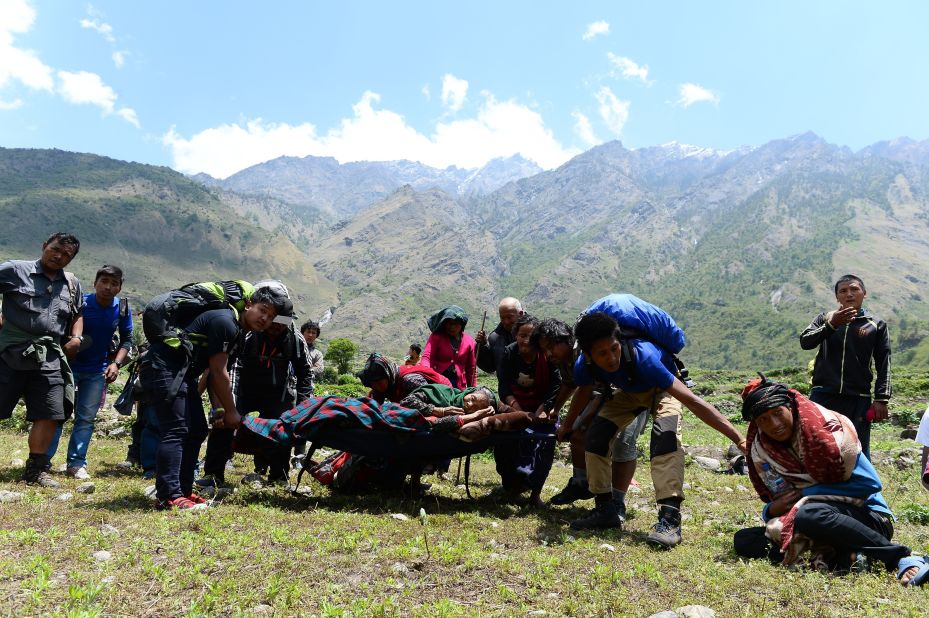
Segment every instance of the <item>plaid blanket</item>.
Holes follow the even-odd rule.
[[[295,438],[313,441],[320,431],[336,428],[353,428],[407,432],[429,432],[430,424],[419,412],[388,402],[381,404],[367,397],[347,398],[329,396],[309,398],[283,414],[279,419],[252,417],[244,418],[239,433],[246,432],[250,436],[238,435],[236,442],[238,452],[253,452],[246,445],[252,441],[247,438],[256,436],[280,445],[290,445]]]

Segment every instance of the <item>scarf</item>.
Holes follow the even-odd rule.
[[[435,313],[427,319],[427,325],[432,333],[439,331],[443,322],[447,320],[460,320],[466,328],[468,317],[463,308],[456,305],[451,305]]]

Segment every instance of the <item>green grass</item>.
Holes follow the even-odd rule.
[[[309,480],[310,495],[293,496],[283,489],[240,489],[212,510],[195,515],[157,512],[141,491],[151,483],[114,467],[125,455],[125,440],[100,438],[91,443],[90,470],[98,490],[90,495],[75,493],[78,482],[62,477],[62,490],[27,488],[15,482],[20,470],[0,465],[0,488],[27,494],[21,503],[0,503],[0,590],[10,615],[120,616],[125,615],[252,615],[260,605],[271,606],[274,615],[359,616],[513,616],[544,609],[549,616],[586,615],[641,616],[690,604],[708,605],[720,616],[834,616],[923,615],[924,591],[903,589],[888,573],[836,577],[738,559],[731,550],[731,535],[742,526],[754,525],[760,506],[746,477],[719,475],[688,464],[683,545],[671,551],[659,553],[642,541],[656,515],[646,459],[640,457],[640,493],[629,494],[630,519],[624,532],[572,533],[566,525],[582,508],[525,511],[498,500],[493,490],[498,481],[490,458],[476,457],[472,473],[473,502],[454,481],[435,480],[428,497],[419,502],[386,495],[338,496]],[[896,438],[899,428],[883,424],[875,430],[875,461],[886,487],[885,496],[900,516],[896,538],[919,552],[929,551],[929,496],[919,489],[916,466],[898,470],[892,456],[904,449],[916,452],[916,443]],[[684,443],[707,449],[726,447],[725,440],[686,415]],[[742,376],[698,375],[710,398],[730,399]],[[11,422],[0,431],[0,448],[10,458],[26,458],[26,436]],[[564,485],[571,469],[558,462],[542,495],[546,500]],[[250,459],[238,455],[231,481],[250,471]],[[101,549],[112,553],[112,559],[101,563],[92,556]],[[421,506],[429,513],[426,531],[417,517]],[[64,491],[75,492],[70,502],[53,500]],[[408,515],[406,522],[390,517],[396,512]],[[117,529],[116,535],[103,528],[104,523]]]

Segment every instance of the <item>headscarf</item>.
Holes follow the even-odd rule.
[[[784,406],[789,407],[792,402],[789,389],[785,385],[770,381],[759,371],[760,378],[751,379],[741,393],[743,401],[742,410],[742,417],[747,422],[751,422],[761,415],[769,410]]]
[[[368,357],[363,368],[357,375],[357,376],[365,387],[371,388],[373,382],[387,377],[388,383],[387,393],[391,392],[396,385],[399,374],[398,366],[387,358],[375,352]]]
[[[468,316],[462,308],[456,305],[451,305],[441,310],[430,316],[427,320],[427,324],[431,332],[434,333],[441,329],[442,323],[448,320],[456,320],[461,321],[465,327],[468,321]]]
[[[409,394],[412,396],[417,396],[426,402],[438,407],[453,407],[464,408],[463,400],[466,395],[473,393],[482,393],[487,396],[492,408],[497,409],[497,399],[495,393],[484,386],[472,387],[462,390],[450,386],[439,384],[427,384],[416,389]]]

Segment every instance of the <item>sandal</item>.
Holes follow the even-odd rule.
[[[922,586],[929,578],[929,561],[926,557],[920,556],[909,556],[901,559],[898,564],[897,575],[897,579],[902,579],[903,575],[909,570],[913,568],[918,568],[917,572],[906,585],[913,586]]]

